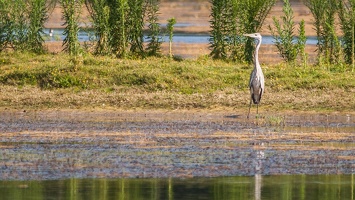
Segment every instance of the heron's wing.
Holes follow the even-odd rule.
[[[262,90],[261,95],[263,94],[265,86],[265,82],[263,73],[261,70],[258,76],[260,80],[260,86]]]
[[[256,70],[255,67],[250,75],[249,86],[251,89],[253,82],[254,78],[255,80],[256,74]]]
[[[250,83],[250,89],[251,97],[254,103],[254,104],[258,104],[260,102],[261,98],[264,88],[262,86],[260,79],[261,78],[257,76],[253,76]]]

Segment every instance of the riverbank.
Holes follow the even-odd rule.
[[[0,107],[5,108],[36,109],[54,108],[65,109],[79,108],[156,109],[165,109],[169,110],[180,109],[217,109],[226,110],[247,108],[249,104],[248,80],[252,69],[252,65],[214,60],[207,57],[200,57],[194,60],[175,61],[168,58],[151,58],[134,60],[86,55],[73,59],[65,54],[56,54],[34,55],[26,53],[8,53],[0,54],[1,67],[0,78],[1,86]],[[312,66],[277,64],[279,65],[263,65],[266,82],[266,88],[259,111],[292,110],[326,112],[333,112],[354,111],[355,103],[353,99],[355,91],[355,80],[351,66],[336,65],[326,66]]]

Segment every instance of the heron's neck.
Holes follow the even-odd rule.
[[[255,68],[257,68],[257,70],[261,69],[258,57],[258,52],[261,44],[261,40],[257,40],[257,42],[255,52],[255,57],[254,55],[255,63],[254,61],[255,65]]]

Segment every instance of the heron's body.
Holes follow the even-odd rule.
[[[257,42],[256,45],[255,53],[254,58],[254,68],[250,76],[249,86],[251,98],[250,101],[248,116],[247,116],[249,119],[250,110],[252,102],[257,105],[257,114],[258,112],[258,104],[259,104],[264,91],[265,86],[264,85],[264,76],[258,60],[258,52],[262,40],[262,36],[258,33],[254,33],[252,34],[245,34],[245,36],[251,37],[256,39]]]

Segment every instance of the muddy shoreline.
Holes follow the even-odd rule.
[[[207,177],[248,175],[260,174],[264,175],[287,174],[354,174],[355,164],[355,115],[342,113],[332,114],[302,114],[294,113],[268,114],[259,118],[246,119],[244,114],[232,112],[224,112],[154,111],[82,111],[72,110],[30,111],[2,110],[0,114],[0,180],[39,180],[73,178],[122,178]]]

